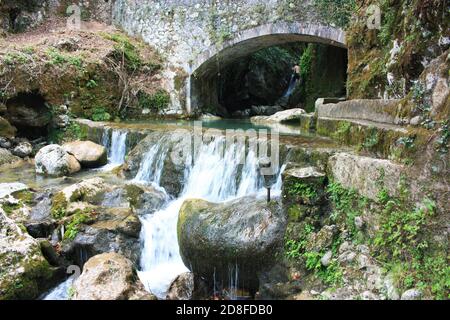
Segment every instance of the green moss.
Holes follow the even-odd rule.
[[[53,198],[52,200],[51,213],[54,219],[60,219],[66,216],[66,210],[68,203],[64,194],[65,193],[59,192]]]

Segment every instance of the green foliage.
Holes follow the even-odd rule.
[[[321,264],[321,260],[324,254],[317,252],[307,252],[303,255],[305,259],[305,265],[308,270],[313,271],[316,275],[318,277],[326,284],[330,285],[335,286],[342,284],[342,280],[343,274],[342,270],[338,262],[334,260],[330,262],[330,263],[326,268]]]
[[[310,234],[314,231],[314,227],[310,224],[306,224],[298,236],[298,240],[288,239],[286,239],[285,246],[285,254],[288,259],[297,259],[301,257],[304,252],[307,241]]]
[[[18,64],[24,64],[28,62],[28,57],[26,54],[19,52],[8,52],[3,56],[3,60],[6,65],[10,65],[10,66]]]
[[[66,55],[62,53],[58,50],[54,48],[51,48],[46,51],[46,54],[50,59],[49,63],[53,65],[59,66],[61,67],[67,65],[71,65],[76,67],[77,69],[82,70],[83,66],[83,60],[81,57],[69,55]]]
[[[342,221],[348,226],[349,230],[353,236],[357,234],[357,230],[354,221],[356,217],[362,215],[368,203],[368,199],[359,195],[356,190],[344,188],[340,183],[333,182],[328,185],[326,190],[331,201],[333,205],[333,211],[331,215],[332,220],[337,221]]]
[[[351,123],[347,121],[342,121],[344,122],[339,122],[337,130],[332,134],[332,137],[338,141],[342,143],[345,143],[347,140],[348,135],[350,134],[351,128],[352,127]]]
[[[87,137],[87,133],[84,131],[82,129],[76,122],[72,122],[65,128],[59,128],[51,130],[48,138],[50,142],[59,144],[68,141],[81,140],[85,140]]]
[[[379,133],[377,128],[370,128],[370,131],[365,138],[364,141],[361,146],[364,149],[369,151],[376,146],[379,142]]]
[[[162,90],[158,90],[156,93],[152,94],[148,94],[142,91],[138,93],[138,104],[140,108],[147,108],[156,113],[160,112],[166,109],[168,106],[170,102],[170,97],[168,93],[166,91]]]
[[[114,47],[116,50],[114,57],[116,61],[120,61],[124,60],[125,65],[126,69],[130,72],[136,71],[144,65],[144,63],[141,58],[139,51],[136,47],[130,40],[127,36],[118,33],[112,34],[103,33],[102,36],[106,39],[110,40],[116,43]]]
[[[79,226],[89,220],[89,216],[85,213],[81,212],[77,212],[72,218],[69,224],[67,225],[66,230],[64,234],[64,239],[68,239],[71,240],[75,239],[75,238],[79,231]]]
[[[94,121],[107,121],[111,120],[111,115],[102,107],[95,107],[92,112],[91,119]]]
[[[298,196],[307,200],[313,200],[317,198],[318,194],[316,190],[311,186],[297,181],[290,185],[288,190],[288,194],[291,196]]]
[[[438,132],[439,135],[437,140],[436,141],[436,149],[439,153],[443,154],[447,154],[449,145],[450,135],[449,124],[450,120],[447,120],[442,122]]]
[[[386,256],[392,258],[411,259],[414,254],[412,251],[426,245],[419,237],[423,227],[427,224],[427,219],[434,215],[436,207],[434,202],[427,198],[423,201],[421,205],[411,209],[409,206],[399,199],[390,197],[387,195],[386,191],[382,191],[378,197],[383,205],[382,215],[383,219],[380,229],[374,241],[374,245],[380,249]]]
[[[357,6],[355,0],[314,0],[314,6],[316,7],[319,14],[326,22],[334,24],[339,27],[346,28],[349,24],[352,13],[356,10]]]
[[[90,89],[92,89],[98,87],[98,83],[95,81],[97,80],[91,79],[86,83],[86,87]]]

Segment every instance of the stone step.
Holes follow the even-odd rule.
[[[330,137],[344,145],[357,147],[357,149],[363,150],[373,154],[377,157],[382,158],[398,160],[402,158],[407,159],[412,158],[418,146],[425,144],[429,135],[428,131],[422,128],[409,126],[407,127],[393,124],[376,122],[374,121],[340,118],[318,117],[315,122],[313,129],[318,135]]]
[[[316,117],[321,118],[344,119],[348,119],[388,124],[397,124],[404,123],[404,119],[398,119],[395,117],[400,100],[393,99],[389,100],[381,99],[358,99],[338,102],[336,103],[329,103],[330,100],[322,98],[317,100],[315,106]]]

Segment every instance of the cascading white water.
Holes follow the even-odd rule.
[[[245,158],[245,165],[241,165],[241,159],[245,152],[245,145],[233,144],[224,150],[225,139],[215,138],[211,143],[203,143],[192,164],[188,166],[185,173],[185,185],[180,197],[168,203],[165,208],[153,214],[145,216],[141,219],[143,225],[141,233],[141,240],[143,244],[141,259],[141,269],[139,277],[149,291],[161,298],[165,298],[166,292],[171,281],[179,274],[188,271],[181,258],[179,251],[176,229],[179,210],[185,200],[191,198],[198,198],[214,202],[222,202],[249,195],[258,195],[263,196],[266,192],[262,184],[262,179],[258,173],[258,159],[254,152],[249,151]],[[161,155],[157,152],[163,152],[163,159],[167,154],[167,150],[159,146],[153,146],[144,159],[136,179],[142,181],[143,177],[149,182],[157,182],[162,170]],[[279,196],[281,189],[281,175],[273,189],[273,196]]]
[[[65,281],[60,284],[49,292],[43,299],[44,300],[68,300],[69,298],[69,290],[71,287],[74,279],[75,278],[71,277]]]
[[[114,168],[123,164],[125,160],[126,153],[127,131],[113,130],[110,135],[110,129],[107,128],[103,133],[102,141],[102,145],[107,148],[108,152],[108,164],[101,168],[102,171],[108,171]]]

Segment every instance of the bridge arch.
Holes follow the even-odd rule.
[[[236,33],[229,40],[225,41],[220,45],[214,45],[209,48],[197,56],[192,62],[190,66],[190,76],[188,80],[187,89],[186,111],[189,113],[208,105],[220,108],[215,88],[215,83],[214,78],[217,74],[218,68],[224,68],[228,65],[263,48],[295,42],[321,43],[346,49],[345,32],[338,28],[316,24],[292,22],[278,22],[259,26]]]

